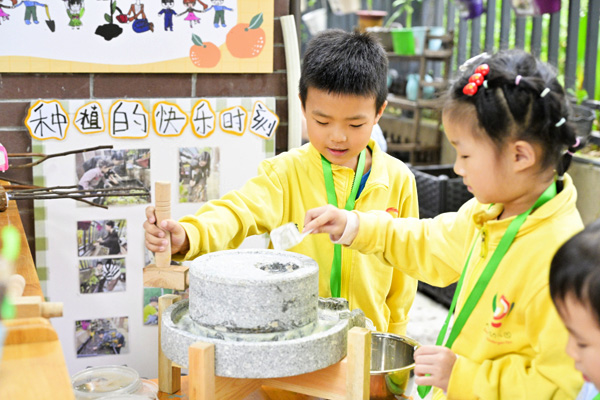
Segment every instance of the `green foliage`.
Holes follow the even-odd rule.
[[[584,89],[579,89],[567,88],[567,93],[573,97],[576,101],[576,104],[580,105],[581,104],[586,100],[589,98],[587,91]]]
[[[104,18],[109,24],[113,22],[112,21],[111,15],[107,14],[104,14]]]
[[[421,2],[423,0],[396,0],[391,4],[395,7],[397,7],[392,15],[388,19],[385,24],[385,27],[390,27],[392,23],[402,15],[405,11],[407,16],[406,19],[406,27],[409,28],[412,26],[412,14],[414,10],[412,6],[413,1]]]

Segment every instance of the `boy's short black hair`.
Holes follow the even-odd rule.
[[[174,0],[161,0],[162,4],[174,3]]]
[[[366,96],[371,96],[375,98],[376,112],[380,110],[387,98],[387,79],[388,61],[386,53],[376,38],[367,33],[351,33],[336,29],[322,31],[309,42],[303,60],[299,88],[300,97],[304,108],[306,100],[308,88],[311,87],[336,94]]]
[[[104,224],[113,228],[114,228],[115,224],[114,221],[110,220],[109,220]]]
[[[550,293],[555,305],[562,304],[567,296],[573,296],[580,302],[590,307],[600,326],[600,219],[598,219],[566,242],[557,252],[552,260],[550,272]]]

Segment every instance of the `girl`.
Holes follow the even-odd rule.
[[[592,400],[599,397],[598,390],[600,386],[600,218],[568,241],[559,249],[552,261],[550,272],[550,292],[555,305],[569,332],[569,339],[566,349],[567,353],[574,359],[576,368],[583,374],[586,382],[576,400]]]
[[[186,21],[190,21],[190,28],[192,28],[194,23],[200,23],[200,18],[195,15],[193,11],[200,12],[205,12],[208,5],[199,0],[183,0],[183,4],[187,7],[187,10],[177,15],[180,16],[187,12],[188,14],[185,19]],[[193,8],[196,2],[203,6],[203,10],[197,10]]]
[[[560,245],[583,227],[575,202],[576,192],[571,179],[565,173],[577,141],[573,129],[569,123],[564,91],[550,67],[521,51],[508,51],[491,56],[483,55],[461,67],[462,74],[452,86],[442,114],[445,132],[457,153],[454,169],[475,196],[457,212],[442,214],[433,219],[393,219],[381,212],[364,213],[342,211],[330,205],[307,211],[304,231],[315,229],[313,233],[329,233],[332,239],[367,254],[374,254],[391,266],[432,285],[445,286],[459,280],[449,315],[455,308],[454,321],[449,329],[447,319],[435,346],[423,346],[415,352],[416,384],[437,386],[434,398],[465,399],[529,399],[574,398],[583,381],[562,349],[568,336],[551,302],[548,287],[548,274],[551,256]],[[419,387],[419,392],[423,398],[427,387]]]
[[[82,25],[81,17],[84,13],[85,9],[84,7],[83,0],[69,0],[65,2],[66,10],[70,20],[68,25],[74,29],[80,29]]]
[[[8,9],[13,8],[12,6],[8,6],[0,4],[0,21],[1,21],[5,21],[9,19],[10,15],[3,11],[2,8],[6,8]],[[13,7],[16,2],[15,1],[17,0],[13,1]],[[3,0],[0,0],[0,2],[1,4]],[[0,23],[1,26],[1,22]]]

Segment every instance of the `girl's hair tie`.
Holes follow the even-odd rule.
[[[520,82],[522,77],[521,75],[517,75],[515,79],[515,85],[518,86]]]
[[[555,125],[555,127],[559,127],[563,125],[566,121],[566,120],[563,116]]]
[[[540,97],[542,98],[546,96],[551,90],[548,88],[546,88],[541,92]]]
[[[576,148],[580,145],[581,141],[580,143],[580,138],[578,137],[576,137],[576,140],[573,146],[572,147],[572,148]]]
[[[468,96],[472,96],[477,93],[478,87],[483,85],[487,89],[487,82],[484,77],[489,74],[489,68],[488,64],[481,64],[476,68],[474,73],[470,76],[467,84],[463,88],[463,94]]]

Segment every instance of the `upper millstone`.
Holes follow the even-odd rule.
[[[242,250],[238,249],[210,253],[194,260],[190,269],[190,316],[197,323],[214,330],[225,332],[260,333],[285,331],[298,328],[317,321],[318,287],[318,264],[309,257],[291,252],[268,250]]]

